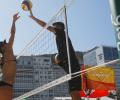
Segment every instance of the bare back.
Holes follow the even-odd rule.
[[[10,44],[6,44],[4,47],[5,51],[4,52],[4,63],[2,71],[3,71],[3,81],[4,81],[10,84],[13,84],[15,80],[16,70],[16,63],[15,58],[13,52],[13,48],[12,50],[11,46],[8,45]]]
[[[12,100],[12,94],[13,92],[12,87],[7,86],[4,86],[0,87],[0,100]]]

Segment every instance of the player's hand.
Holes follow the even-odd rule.
[[[17,13],[13,15],[13,22],[15,22],[21,17],[17,15],[20,13]]]
[[[58,65],[60,62],[58,58],[58,54],[57,54],[53,57],[52,58],[52,63]]]

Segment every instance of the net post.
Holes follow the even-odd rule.
[[[65,22],[65,29],[66,41],[67,52],[68,60],[69,70],[69,74],[71,74],[71,64],[70,53],[69,48],[68,35],[68,28],[67,17],[66,4],[66,0],[64,0],[64,10]]]

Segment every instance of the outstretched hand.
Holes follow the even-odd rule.
[[[20,13],[17,13],[13,15],[13,22],[15,22],[21,17],[17,15]]]

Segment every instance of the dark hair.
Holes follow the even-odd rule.
[[[65,26],[63,22],[56,22],[51,25],[58,27],[57,26],[63,29],[65,29]]]
[[[4,41],[0,41],[0,48],[3,44],[4,42],[6,45],[6,40],[2,40]]]
[[[3,43],[3,41],[0,42],[0,47],[2,47]]]

